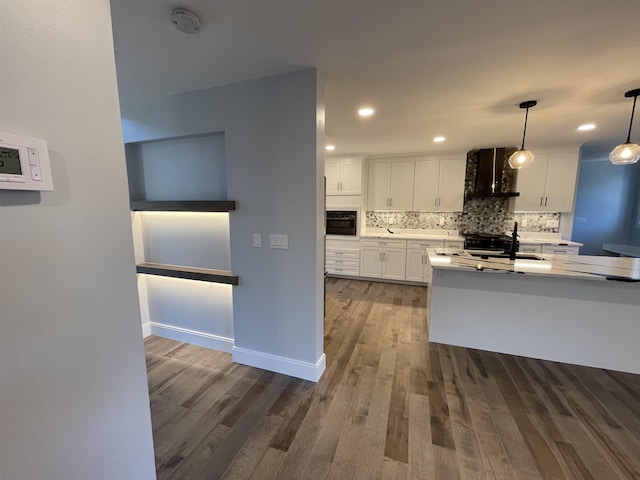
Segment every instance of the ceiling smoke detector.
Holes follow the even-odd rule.
[[[184,33],[191,34],[198,34],[201,30],[201,25],[200,20],[196,14],[184,8],[176,8],[171,11],[171,20],[174,27]]]

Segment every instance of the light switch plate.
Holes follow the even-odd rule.
[[[270,248],[281,249],[288,249],[288,235],[284,234],[270,234]]]
[[[253,236],[253,247],[257,248],[261,248],[262,246],[262,237],[260,233],[254,233]]]

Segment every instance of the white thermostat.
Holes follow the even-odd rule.
[[[5,133],[0,133],[0,189],[21,190],[53,191],[53,185],[47,145],[45,140]]]

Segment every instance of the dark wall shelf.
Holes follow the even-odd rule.
[[[147,201],[135,200],[130,202],[130,208],[134,211],[175,211],[208,212],[226,212],[236,210],[236,201]]]
[[[136,266],[137,273],[154,275],[177,278],[233,285],[238,285],[238,276],[228,271],[202,268],[177,266],[152,263],[141,263]]]

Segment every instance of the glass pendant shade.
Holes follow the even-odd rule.
[[[519,107],[526,110],[522,141],[522,145],[520,149],[513,153],[508,160],[509,166],[513,169],[518,169],[527,168],[531,166],[535,158],[532,152],[526,149],[525,148],[525,141],[528,117],[528,109],[537,105],[537,100],[529,100],[524,102],[520,103]]]
[[[627,142],[618,146],[609,154],[609,158],[612,164],[617,165],[634,164],[640,160],[640,146],[634,143]]]
[[[640,94],[640,89],[636,89],[625,92],[625,97],[628,98],[633,97],[633,104],[627,137],[625,143],[618,146],[609,154],[609,158],[612,164],[619,165],[634,164],[640,160],[640,146],[631,142],[631,134],[637,98]]]
[[[508,161],[509,164],[512,169],[518,169],[530,167],[535,157],[532,152],[526,149],[520,149],[513,153],[510,157]]]

